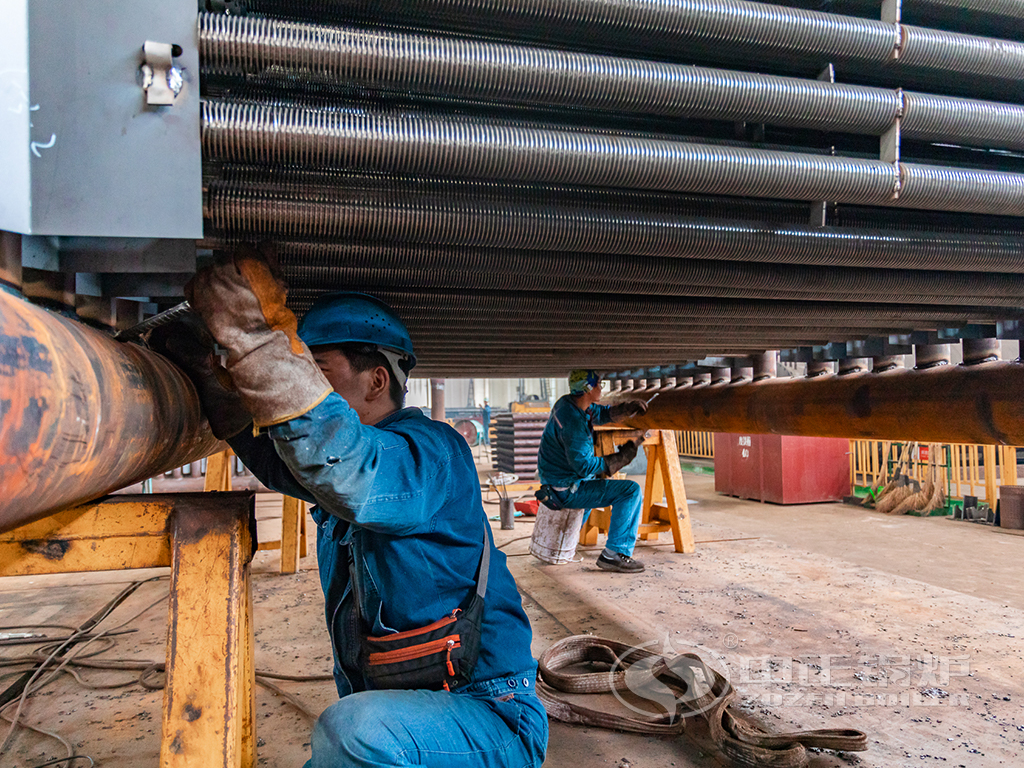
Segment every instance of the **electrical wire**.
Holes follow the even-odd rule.
[[[507,546],[511,544],[519,541],[526,540],[532,538],[532,536],[523,536],[525,537],[520,537],[512,539],[496,547],[498,549],[502,549]]]
[[[39,689],[50,682],[68,666],[77,655],[75,656],[69,656],[64,658],[59,666],[51,672],[49,676],[35,686],[35,690]],[[118,629],[126,624],[136,620],[148,611],[166,600],[167,596],[165,595],[151,603],[129,619],[112,629]],[[83,650],[97,640],[104,639],[104,633],[100,633],[89,640],[79,650]]]
[[[133,582],[126,587],[98,611],[77,628],[76,633],[58,645],[37,668],[25,683],[21,693],[17,700],[17,707],[9,722],[10,726],[0,747],[0,755],[6,751],[17,729],[26,700],[32,690],[38,690],[55,678],[71,659],[67,658],[47,677],[41,682],[36,682],[46,670],[48,665],[105,619],[132,594],[143,585],[152,581],[166,579],[166,575]],[[30,726],[34,730],[56,738],[69,749],[69,757],[74,757],[74,750],[64,739],[55,734]],[[87,640],[80,651],[105,635],[104,631]],[[133,621],[157,603],[153,603],[127,621]],[[0,712],[16,702],[12,700],[0,707]],[[128,622],[124,622],[106,631],[121,629]],[[167,597],[163,597],[157,602],[161,602]]]
[[[91,633],[84,635],[72,635],[53,637],[42,636],[18,638],[12,638],[0,639],[0,647],[35,644],[48,640],[54,643],[60,643],[74,636],[77,640],[88,639],[92,637]],[[106,636],[108,637],[132,633],[138,630],[130,629],[109,633]],[[25,627],[38,625],[23,625]],[[19,626],[14,625],[16,629]]]
[[[274,673],[257,670],[256,673],[258,676],[270,679],[281,680],[293,682],[314,682],[329,681],[334,679],[333,675],[314,675],[310,676],[290,675],[279,673]]]
[[[89,760],[89,768],[93,768],[95,765],[95,761],[89,756],[86,755],[74,756],[75,755],[64,758],[60,758],[37,764],[28,768],[42,768],[64,762],[70,762],[80,760]]]
[[[48,765],[80,759],[87,756],[76,756],[72,745],[65,739],[58,734],[44,729],[40,727],[26,723],[20,723],[20,726],[49,737],[59,742],[64,746],[68,753],[66,757],[50,761],[41,765]],[[15,721],[7,718],[7,716],[0,713],[0,718],[12,724],[12,730],[16,725]],[[88,758],[93,765],[92,758]],[[39,766],[34,767],[39,768]]]
[[[297,697],[285,691],[267,680],[266,676],[257,672],[255,679],[256,683],[284,699],[312,722],[316,722],[319,716],[311,710],[306,707]]]
[[[64,638],[17,638],[18,644],[47,642],[31,654],[0,659],[0,667],[31,665],[37,669],[25,686],[18,701],[19,705],[12,718],[2,713],[6,706],[0,707],[0,717],[11,725],[0,749],[0,754],[6,749],[13,734],[19,726],[49,737],[61,743],[69,755],[31,767],[36,768],[79,760],[88,760],[90,767],[95,764],[91,757],[74,755],[73,746],[60,735],[31,724],[21,721],[25,700],[61,674],[68,674],[85,688],[96,690],[123,688],[137,683],[148,691],[162,689],[166,681],[152,679],[154,675],[163,675],[165,662],[95,659],[115,646],[109,636],[138,631],[121,629],[167,599],[165,594],[119,624],[96,634],[83,630],[92,628],[105,619],[136,589],[149,581],[167,578],[162,576],[134,583],[120,593],[77,629],[67,625],[16,625],[3,628],[7,630],[31,628],[55,628],[72,631]],[[319,716],[303,704],[299,698],[269,681],[320,682],[333,680],[333,675],[296,675],[256,670],[255,675],[258,684],[284,700],[313,723]],[[91,682],[82,677],[76,668],[86,668],[117,671],[140,671],[139,676],[131,680],[108,684]],[[46,669],[68,646],[86,640],[54,668]],[[94,643],[102,643],[102,647],[85,652]],[[45,670],[48,674],[40,679]]]

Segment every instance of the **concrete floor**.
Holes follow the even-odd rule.
[[[546,566],[526,553],[532,524],[520,518],[514,531],[494,531],[522,591],[535,633],[535,654],[565,635],[587,633],[678,652],[694,649],[730,676],[744,710],[775,730],[849,726],[869,733],[870,751],[857,754],[815,754],[812,766],[915,766],[939,764],[967,768],[1020,764],[1024,746],[1024,587],[1021,582],[1024,539],[984,527],[936,518],[891,518],[843,505],[773,506],[716,496],[712,477],[685,474],[697,546],[695,555],[677,555],[665,544],[637,548],[649,569],[636,577],[605,573],[593,565],[598,551],[580,551],[576,563]],[[119,689],[91,690],[64,676],[29,701],[27,721],[62,734],[104,768],[140,768],[157,765],[161,693],[132,684]],[[314,555],[304,559],[299,575],[281,576],[275,552],[258,553],[254,581],[258,668],[299,675],[329,673],[330,661]],[[662,739],[554,724],[546,767],[717,766],[697,724],[684,739]],[[158,571],[0,579],[0,626],[44,622],[77,625],[130,581],[162,573]],[[308,721],[282,698],[258,688],[257,701],[260,766],[300,766],[308,754]],[[129,625],[138,631],[118,637],[103,657],[161,660],[165,647],[165,604],[160,604]],[[29,766],[64,754],[56,743],[35,733],[20,733],[11,754],[0,756],[0,768]],[[332,682],[279,684],[317,712],[335,699]],[[109,621],[118,624],[166,593],[166,581],[144,585]],[[130,682],[128,673],[86,671],[82,676],[93,683]],[[0,649],[3,658],[25,652],[23,646]]]

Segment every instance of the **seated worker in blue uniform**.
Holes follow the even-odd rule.
[[[545,505],[555,509],[583,508],[585,521],[592,508],[612,505],[611,518],[606,546],[597,559],[598,567],[612,572],[638,573],[644,570],[644,565],[632,557],[642,510],[640,486],[632,480],[598,479],[612,476],[636,457],[638,442],[628,442],[611,456],[597,457],[594,450],[594,426],[620,421],[646,412],[648,406],[643,401],[631,401],[609,406],[599,404],[601,397],[600,377],[594,370],[577,370],[571,372],[569,379],[570,392],[555,403],[541,439],[538,457],[538,477],[543,485],[536,495]]]
[[[319,298],[299,323],[285,304],[285,289],[268,262],[274,254],[246,246],[198,273],[186,289],[187,297],[213,337],[226,351],[232,391],[206,348],[184,329],[162,329],[163,349],[191,375],[215,433],[226,439],[248,468],[268,487],[315,504],[319,568],[340,701],[324,710],[313,730],[309,768],[372,766],[540,767],[545,757],[548,732],[546,713],[535,692],[536,663],[531,654],[531,629],[503,553],[494,548],[481,500],[478,477],[467,442],[446,424],[430,420],[417,408],[403,408],[406,377],[416,362],[409,334],[400,319],[381,301],[363,294],[337,293]]]

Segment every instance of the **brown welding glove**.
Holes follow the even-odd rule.
[[[606,473],[610,478],[634,460],[638,451],[638,442],[631,441],[624,444],[615,454],[605,457],[606,469]]]
[[[239,394],[235,389],[229,375],[214,355],[214,340],[197,314],[187,313],[170,323],[157,327],[151,332],[148,342],[150,348],[170,359],[186,374],[196,388],[203,411],[207,418],[214,435],[219,439],[227,439],[236,435],[252,424],[254,417],[243,407]]]
[[[276,273],[276,255],[271,247],[262,245],[259,251],[249,245],[241,245],[227,258],[198,272],[185,288],[186,296],[193,308],[201,317],[217,342],[229,352],[226,367],[247,411],[251,413],[256,427],[265,427],[285,422],[306,413],[325,399],[333,390],[314,361],[308,349],[297,336],[297,318],[285,305],[286,287]]]
[[[611,405],[609,414],[611,421],[617,422],[637,416],[643,415],[647,411],[648,407],[644,401],[637,400],[620,403],[612,406]]]

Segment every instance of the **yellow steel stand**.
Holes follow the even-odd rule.
[[[306,502],[291,497],[273,494],[281,498],[282,532],[280,540],[260,540],[259,545],[259,551],[280,549],[281,553],[280,572],[284,574],[296,573],[298,569],[299,559],[307,555]]]
[[[230,491],[232,487],[232,459],[234,455],[232,449],[228,448],[220,452],[210,455],[207,460],[204,491]]]
[[[281,549],[280,573],[285,574],[297,573],[299,558],[307,556],[306,525],[306,503],[297,499],[282,495],[282,532],[280,540],[260,542],[259,550]],[[208,457],[204,491],[230,491],[232,486],[232,465],[234,456],[233,451],[229,448]]]
[[[642,519],[638,529],[639,537],[646,541],[658,540],[659,533],[671,530],[676,552],[693,553],[695,548],[684,483],[682,476],[674,432],[666,430],[651,430],[643,443],[647,458],[647,471],[643,496]],[[618,445],[642,435],[644,431],[616,428],[597,428],[595,452],[602,456],[613,454]],[[580,532],[580,544],[588,546],[596,545],[598,532],[606,532],[610,523],[610,508],[593,510]]]
[[[283,499],[282,511],[281,565],[279,572],[289,574],[297,572],[299,558],[307,556],[306,525],[306,502],[285,495]]]
[[[0,534],[0,576],[161,567],[171,566],[171,582],[160,768],[252,768],[256,762],[252,604],[250,574],[254,496],[252,491],[124,496],[112,496]]]

